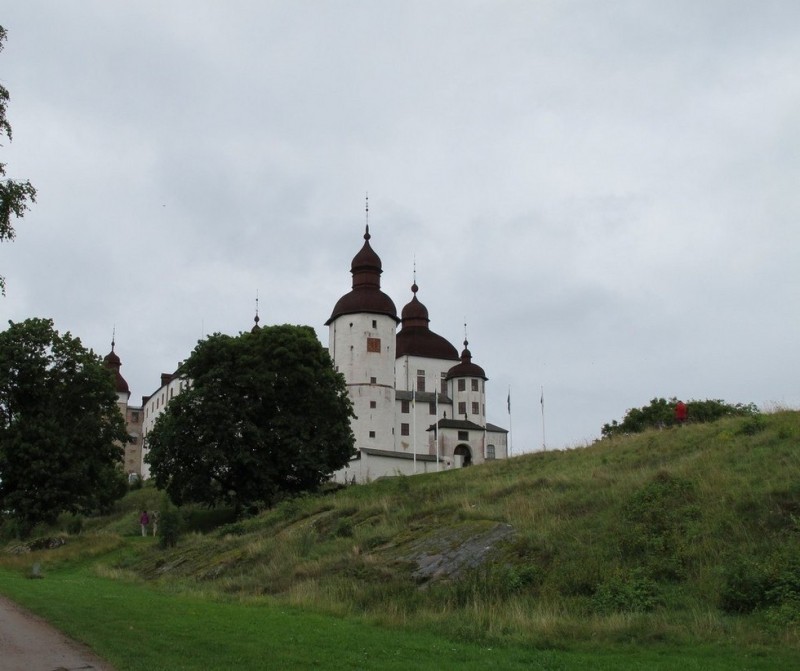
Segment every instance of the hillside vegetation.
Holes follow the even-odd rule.
[[[457,639],[554,647],[631,643],[777,645],[800,648],[797,625],[800,620],[800,412],[781,412],[602,440],[587,448],[534,454],[442,474],[392,478],[327,494],[290,500],[254,518],[183,534],[175,548],[165,549],[136,536],[135,509],[153,505],[160,493],[148,488],[130,494],[117,517],[92,522],[83,535],[88,548],[97,537],[122,536],[115,553],[100,556],[96,570],[103,576],[162,585],[204,596],[276,602],[325,613],[362,616],[382,625],[435,630]]]

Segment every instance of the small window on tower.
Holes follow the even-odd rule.
[[[371,438],[375,438],[376,436],[375,431],[369,431],[369,437]]]
[[[441,372],[441,394],[443,395],[447,395],[447,374],[443,372],[442,374]]]
[[[458,414],[461,415],[465,415],[466,413],[466,402],[459,402],[458,405]]]
[[[407,423],[401,423],[401,435],[404,436],[408,436],[409,434],[409,424]]]
[[[372,328],[375,329],[377,328],[377,320],[372,320]]]
[[[380,338],[367,337],[367,351],[373,353],[381,353],[381,342]]]
[[[479,380],[477,379],[472,379],[471,381],[471,385],[472,391],[479,391]]]
[[[375,377],[371,377],[370,380],[370,384],[377,384],[377,378]]]
[[[372,400],[374,401],[370,401],[370,408],[372,409],[374,409],[378,406],[377,405],[376,401]]]
[[[429,414],[432,415],[436,415],[436,403],[434,402],[430,402],[429,405]]]
[[[417,370],[417,391],[425,391],[425,370]]]
[[[472,402],[472,414],[476,415],[480,413],[480,404],[477,402]]]
[[[410,402],[407,400],[402,400],[401,403],[401,412],[405,414],[409,413],[410,411]]]
[[[461,392],[465,391],[466,387],[466,380],[462,378],[458,380],[458,391]]]

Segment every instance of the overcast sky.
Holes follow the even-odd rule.
[[[0,149],[10,177],[32,180],[39,200],[17,226],[17,240],[0,244],[0,271],[7,283],[0,319],[50,317],[102,356],[110,350],[112,331],[135,402],[156,390],[161,372],[172,372],[205,333],[248,330],[259,294],[262,323],[311,324],[327,346],[326,322],[337,299],[351,288],[350,263],[363,242],[367,191],[372,245],[383,261],[383,287],[400,310],[410,300],[413,265],[432,328],[462,350],[465,321],[473,360],[487,371],[488,421],[512,429],[513,452],[557,448],[591,443],[604,424],[660,396],[800,407],[800,4],[797,0],[555,1],[174,2],[52,1],[9,2],[0,18],[9,35],[0,59],[0,78],[11,94],[8,112],[15,138]],[[544,432],[539,398],[544,389]],[[513,415],[505,410],[510,387]]]

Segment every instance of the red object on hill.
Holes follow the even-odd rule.
[[[683,401],[678,401],[675,407],[675,419],[677,423],[681,424],[685,422],[687,418],[687,407]]]

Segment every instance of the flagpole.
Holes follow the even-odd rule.
[[[509,384],[507,403],[509,418],[509,424],[508,447],[508,457],[510,458],[512,455],[512,421],[511,408],[510,393],[511,389]]]
[[[415,396],[415,391],[412,387],[412,422],[413,440],[412,444],[413,454],[413,469],[415,475],[417,472],[417,460],[416,437],[416,419]]]
[[[543,391],[543,385],[541,388],[541,394],[540,399],[542,418],[542,443],[543,451],[546,451],[545,428],[544,400]]]
[[[435,433],[435,445],[436,451],[437,471],[441,470],[440,465],[440,449],[439,436],[439,432],[438,401],[438,392],[434,392],[435,394],[435,423],[434,427]]]

